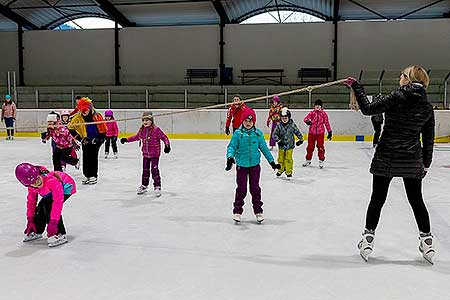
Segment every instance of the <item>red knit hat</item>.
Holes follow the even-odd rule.
[[[242,114],[242,122],[247,119],[248,119],[252,120],[255,125],[256,123],[256,115],[255,111],[251,108],[247,106]]]

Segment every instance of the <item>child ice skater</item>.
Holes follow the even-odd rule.
[[[275,139],[274,138],[274,131],[277,126],[279,123],[281,118],[280,116],[281,110],[283,107],[280,102],[280,98],[278,96],[274,96],[272,100],[272,104],[269,111],[267,122],[267,127],[271,128],[270,134],[270,138],[269,142],[270,150],[272,151],[276,143]],[[270,123],[272,123],[272,126],[270,126]]]
[[[105,120],[110,121],[112,122],[106,122],[107,129],[106,133],[105,150],[105,159],[107,159],[109,155],[109,152],[110,144],[112,145],[113,153],[115,159],[118,159],[117,140],[119,132],[117,123],[114,119],[114,115],[112,110],[106,110],[105,113]]]
[[[5,124],[7,132],[7,136],[6,140],[13,140],[14,138],[14,123],[16,119],[16,106],[14,102],[12,101],[11,96],[7,94],[6,96],[5,94],[5,100],[3,104],[2,103],[1,121],[6,123]]]
[[[165,133],[158,127],[154,123],[152,112],[144,112],[142,116],[142,125],[136,135],[128,138],[121,138],[120,141],[122,144],[139,140],[142,145],[143,164],[142,183],[138,189],[136,194],[143,194],[147,192],[149,182],[150,172],[152,176],[155,196],[157,197],[161,196],[161,180],[158,165],[161,152],[161,140],[165,144],[164,151],[166,153],[171,152],[170,142]]]
[[[53,142],[55,143],[55,147],[53,148],[52,159],[53,163],[54,171],[63,171],[62,161],[71,165],[78,167],[79,159],[73,157],[72,154],[74,144],[74,140],[68,129],[63,125],[58,122],[56,114],[49,113],[47,117],[47,124],[48,122],[47,132],[43,132],[43,140],[49,139],[51,137]]]
[[[57,171],[53,172],[48,171],[45,167],[37,166],[27,163],[22,163],[16,166],[15,173],[16,177],[24,186],[28,188],[27,205],[27,225],[24,232],[25,236],[23,242],[29,242],[41,238],[47,224],[47,241],[49,247],[57,246],[67,242],[65,226],[61,215],[64,203],[70,196],[76,193],[76,186],[74,180],[66,173]],[[38,195],[43,196],[38,204]]]
[[[291,113],[287,107],[283,107],[281,111],[281,121],[276,127],[274,133],[274,138],[277,143],[279,148],[278,155],[278,162],[281,166],[281,169],[277,172],[276,176],[279,177],[285,172],[288,179],[292,178],[293,168],[293,152],[295,145],[300,146],[303,142],[303,137],[298,127],[292,119],[291,117]],[[295,135],[299,140],[295,143]]]
[[[230,133],[230,125],[232,125],[233,132],[239,128],[241,126],[242,122],[242,114],[245,110],[247,108],[246,104],[242,102],[242,99],[240,95],[236,94],[233,98],[233,103],[229,108],[227,114],[225,130],[225,132],[228,136]]]
[[[233,212],[234,216],[233,218],[235,222],[240,222],[244,204],[244,199],[247,193],[247,181],[249,181],[250,191],[252,198],[253,209],[257,222],[260,223],[264,221],[261,197],[261,189],[259,185],[261,168],[260,163],[261,151],[274,170],[280,169],[280,165],[275,163],[273,157],[268,148],[263,134],[261,130],[255,127],[256,121],[256,115],[254,110],[247,107],[242,116],[242,126],[234,132],[231,140],[227,148],[227,158],[226,171],[231,170],[233,163],[237,164],[236,180],[237,184]]]
[[[330,140],[332,139],[332,130],[329,121],[327,113],[323,109],[323,103],[321,99],[317,99],[314,104],[314,110],[309,113],[304,119],[304,122],[309,126],[308,141],[306,160],[302,167],[310,166],[312,157],[316,143],[317,143],[318,154],[319,160],[319,167],[322,169],[324,165],[325,155],[324,138],[325,126],[328,133],[327,139]]]

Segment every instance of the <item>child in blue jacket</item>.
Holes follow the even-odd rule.
[[[261,151],[274,170],[280,169],[280,165],[275,163],[274,159],[267,146],[262,131],[255,127],[256,121],[256,115],[254,110],[247,107],[242,116],[242,126],[234,132],[231,140],[227,148],[227,162],[226,171],[230,170],[236,161],[237,167],[237,185],[235,197],[233,213],[234,215],[233,219],[237,222],[241,222],[241,215],[243,211],[244,199],[247,193],[247,182],[249,178],[250,192],[252,199],[253,208],[258,224],[264,221],[261,197],[261,189],[259,185],[260,175],[261,170],[260,163]]]

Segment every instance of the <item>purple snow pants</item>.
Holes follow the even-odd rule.
[[[143,157],[143,164],[142,181],[142,185],[147,186],[149,185],[149,181],[150,173],[151,172],[153,183],[154,188],[160,188],[161,186],[161,181],[160,174],[158,166],[159,162],[159,157],[155,157],[151,158]]]
[[[279,122],[276,122],[272,121],[270,137],[269,144],[270,147],[274,147],[276,144],[276,142],[273,136],[275,129],[278,123]]]
[[[242,214],[243,210],[244,203],[244,199],[247,193],[247,184],[248,178],[250,183],[250,193],[252,197],[253,210],[255,214],[263,212],[262,205],[263,207],[263,203],[261,200],[261,189],[259,185],[260,175],[261,170],[260,165],[248,168],[237,166],[237,174],[236,179],[237,185],[233,213],[236,214]]]

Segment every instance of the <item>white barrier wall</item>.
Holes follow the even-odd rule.
[[[154,122],[167,133],[184,134],[197,134],[201,133],[214,134],[223,133],[225,128],[226,110],[206,110],[200,111],[156,117]],[[370,117],[364,116],[361,113],[347,110],[327,110],[334,135],[372,135],[373,133]],[[43,131],[44,127],[38,130],[28,127],[41,126],[45,126],[48,110],[34,110],[18,109],[16,126],[19,131]],[[436,123],[436,136],[450,136],[450,111],[435,111]],[[142,122],[138,119],[119,122],[119,131],[130,133],[137,131]],[[307,133],[307,126],[303,123],[303,119],[310,110],[291,110],[293,118],[303,133]],[[115,119],[123,119],[140,117],[143,110],[114,110]],[[268,133],[268,129],[266,125],[268,110],[256,110],[257,114],[257,127]],[[154,115],[170,112],[176,112],[181,110],[153,110]],[[103,113],[103,109],[98,111]]]

